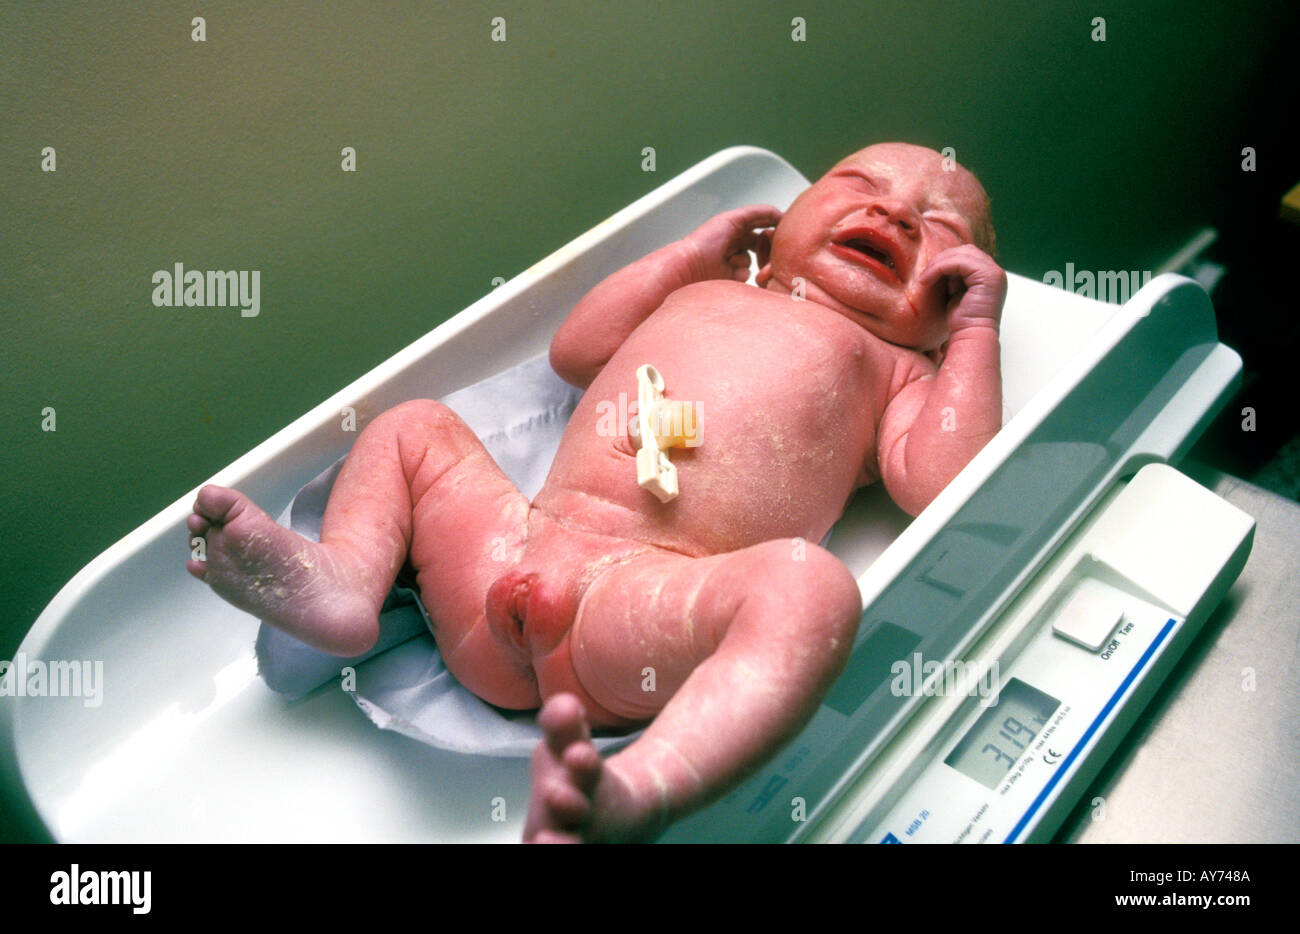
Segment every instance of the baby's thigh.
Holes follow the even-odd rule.
[[[493,635],[485,619],[485,597],[493,582],[518,560],[526,540],[529,503],[499,467],[478,438],[453,411],[437,402],[408,403],[393,413],[394,439],[409,487],[412,527],[409,557],[440,651],[449,669],[468,688],[491,703],[510,708],[536,707],[539,699],[528,659]]]
[[[584,595],[569,635],[568,647],[574,673],[589,696],[608,711],[634,722],[654,717],[714,647],[711,626],[701,626],[701,614],[710,615],[712,599],[700,599],[708,581],[729,556],[695,558],[658,552],[638,557],[612,568],[594,581]]]
[[[774,678],[808,669],[804,655],[823,656],[807,677],[829,677],[839,667],[852,643],[862,603],[855,577],[829,552],[798,539],[778,539],[719,555],[701,558],[658,553],[637,558],[600,576],[586,592],[568,641],[575,675],[590,695],[608,710],[630,719],[648,719],[662,709],[692,673],[715,653],[739,662],[754,675]],[[807,653],[808,645],[830,646],[823,652]]]
[[[458,604],[469,596],[468,610],[482,612],[482,595],[488,584],[519,556],[525,536],[529,503],[491,457],[480,440],[455,412],[438,402],[420,400],[400,406],[382,416],[392,421],[392,455],[401,463],[409,492],[412,526],[410,561],[420,577],[421,590]]]

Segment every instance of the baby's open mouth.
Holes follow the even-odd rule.
[[[865,228],[846,231],[831,244],[832,251],[851,262],[873,268],[880,274],[890,279],[901,280],[900,264],[902,259],[898,256],[898,248],[884,235]]]
[[[855,238],[843,242],[842,245],[858,252],[862,253],[883,263],[891,269],[895,269],[895,263],[892,257],[884,250],[878,248],[866,240]]]

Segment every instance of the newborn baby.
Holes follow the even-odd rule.
[[[732,210],[605,279],[576,306],[552,341],[549,360],[560,377],[587,390],[571,417],[544,487],[531,503],[520,494],[457,415],[436,401],[412,400],[378,416],[360,435],[332,490],[318,545],[282,527],[240,493],[213,485],[200,489],[188,527],[206,539],[206,559],[187,568],[232,604],[326,652],[354,657],[374,645],[379,608],[405,561],[413,567],[444,663],[462,684],[490,704],[509,709],[541,709],[526,841],[647,839],[728,789],[768,759],[807,722],[849,657],[861,611],[860,591],[849,569],[818,545],[856,489],[881,480],[898,506],[915,516],[1001,427],[998,327],[1007,279],[993,260],[988,198],[973,175],[928,148],[882,143],[844,158],[784,212],[763,205]],[[681,494],[666,502],[637,485],[635,432],[610,433],[599,404],[637,396],[637,369],[648,362],[663,376],[665,398],[692,404],[701,444],[671,451]],[[590,728],[627,729],[650,721],[642,737],[604,761],[590,742]],[[746,284],[751,250],[759,257],[758,289]]]

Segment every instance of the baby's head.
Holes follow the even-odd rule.
[[[760,271],[758,282],[769,289],[792,294],[801,284],[805,298],[836,309],[884,340],[926,352],[946,340],[945,294],[920,288],[919,277],[936,255],[950,248],[971,242],[992,256],[995,244],[988,197],[975,175],[931,149],[904,143],[886,143],[868,147],[842,160],[795,200],[774,230],[770,262]]]

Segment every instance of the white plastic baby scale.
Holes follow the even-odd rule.
[[[1236,353],[1218,343],[1210,300],[1198,286],[1177,276],[1159,276],[1122,307],[1093,301],[1013,275],[1003,321],[1005,428],[922,515],[909,524],[878,488],[863,492],[836,527],[830,546],[858,576],[867,608],[855,658],[808,730],[744,787],[668,833],[670,839],[873,839],[912,782],[966,726],[968,705],[940,697],[954,709],[937,712],[927,696],[896,696],[881,679],[880,661],[920,652],[928,659],[1002,658],[1008,672],[1063,599],[1059,588],[1095,578],[1185,622],[1185,637],[1233,580],[1249,546],[1249,529],[1225,519],[1236,541],[1211,579],[1170,597],[1121,560],[1080,549],[1080,539],[1144,464],[1176,462],[1231,392],[1241,367]],[[18,651],[29,659],[96,659],[104,662],[104,700],[95,708],[74,697],[0,698],[0,763],[51,835],[59,841],[511,841],[519,837],[528,794],[527,761],[446,753],[373,726],[338,687],[327,686],[294,703],[273,693],[258,679],[252,650],[258,622],[226,605],[184,572],[184,528],[191,492],[102,553],[67,584],[38,618]],[[739,146],[718,153],[638,200],[451,319],[260,444],[210,480],[242,490],[274,515],[315,475],[346,451],[336,420],[343,406],[354,406],[361,422],[410,397],[438,397],[542,353],[570,308],[604,276],[729,208],[760,201],[784,207],[809,183],[777,155]],[[1154,521],[1137,517],[1130,556]],[[1086,770],[1054,786],[1057,798],[1077,786]],[[1040,835],[1051,827],[1040,804],[1034,826]]]

